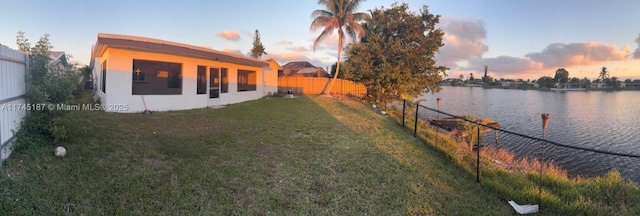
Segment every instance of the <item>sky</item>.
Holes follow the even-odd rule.
[[[611,75],[623,79],[640,79],[640,0],[583,1],[525,0],[436,0],[432,1],[404,0],[413,12],[419,12],[423,5],[428,5],[430,13],[442,16],[437,27],[445,31],[444,44],[437,56],[437,64],[449,67],[448,77],[468,76],[473,72],[476,78],[484,74],[484,65],[488,66],[489,75],[495,78],[516,79],[537,79],[542,76],[553,76],[558,68],[567,68],[570,77],[596,79],[601,67],[607,67]],[[0,43],[15,49],[16,33],[23,30],[32,45],[45,33],[49,33],[51,43],[56,51],[64,51],[80,64],[89,64],[92,45],[96,42],[98,32],[147,37],[188,44],[239,54],[247,55],[252,47],[254,30],[258,29],[267,55],[262,58],[272,58],[282,64],[292,61],[308,61],[319,67],[328,67],[337,60],[337,33],[327,38],[314,50],[313,41],[321,32],[310,32],[311,14],[314,10],[325,9],[314,0],[285,0],[263,1],[258,0],[212,1],[186,0],[177,1],[69,0],[48,1],[32,0],[0,0]],[[389,7],[395,0],[370,0],[362,3],[358,11],[363,12],[382,7]]]

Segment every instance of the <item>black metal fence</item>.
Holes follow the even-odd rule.
[[[507,150],[516,161],[526,160],[524,169],[528,163],[528,170],[521,170],[526,173],[535,171],[539,174],[538,184],[539,190],[538,199],[540,199],[543,185],[543,177],[546,172],[562,172],[562,169],[553,164],[555,158],[545,158],[545,153],[551,152],[551,155],[569,151],[575,151],[570,154],[592,155],[601,156],[605,155],[618,158],[634,159],[634,161],[625,161],[633,165],[638,165],[640,155],[630,154],[563,144],[545,139],[546,126],[549,119],[549,114],[541,114],[541,137],[533,136],[503,129],[498,124],[485,119],[477,118],[473,116],[462,116],[440,111],[439,107],[440,102],[438,99],[438,108],[432,108],[416,103],[410,106],[407,101],[397,102],[390,105],[391,109],[388,113],[397,119],[399,123],[413,133],[414,137],[420,136],[437,148],[442,149],[449,145],[449,149],[460,147],[461,143],[466,144],[469,152],[475,154],[475,174],[477,183],[481,183],[481,165],[491,163],[493,167],[505,166],[514,169],[520,169],[512,161],[500,161],[493,158],[483,158],[484,148],[489,147],[495,151],[501,150]],[[454,142],[453,147],[451,143],[452,138]],[[491,167],[483,167],[489,170]],[[469,141],[474,141],[470,145]],[[483,164],[482,159],[486,159]]]

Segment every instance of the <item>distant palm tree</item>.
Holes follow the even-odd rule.
[[[312,14],[313,19],[310,28],[313,32],[320,28],[324,28],[322,32],[315,40],[313,46],[314,52],[321,40],[329,36],[336,30],[338,31],[338,59],[336,68],[336,72],[333,77],[324,93],[326,95],[330,94],[331,89],[340,69],[340,63],[341,51],[343,47],[343,43],[345,32],[354,42],[358,38],[364,37],[366,31],[358,22],[364,21],[370,17],[368,13],[356,12],[359,4],[365,0],[318,0],[318,4],[324,5],[327,9],[323,10],[315,10]]]
[[[609,77],[609,72],[608,72],[606,67],[602,67],[598,78],[602,80],[604,80]]]

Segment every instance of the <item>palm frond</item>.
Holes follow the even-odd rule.
[[[334,30],[342,31],[340,28],[334,27],[338,25],[327,25],[323,31],[314,41],[313,47],[314,51],[316,50],[317,46],[319,43],[321,41],[332,34]]]
[[[311,31],[315,31],[319,29],[320,28],[325,28],[328,26],[332,27],[333,28],[338,28],[338,20],[333,17],[319,17],[315,19],[314,19],[310,27]]]

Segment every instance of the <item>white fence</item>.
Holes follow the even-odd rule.
[[[26,103],[26,89],[25,76],[28,69],[28,65],[29,56],[23,53],[0,44],[0,157],[0,163],[10,156],[12,149],[12,143],[15,138],[15,133],[19,128],[22,121],[27,114]]]

